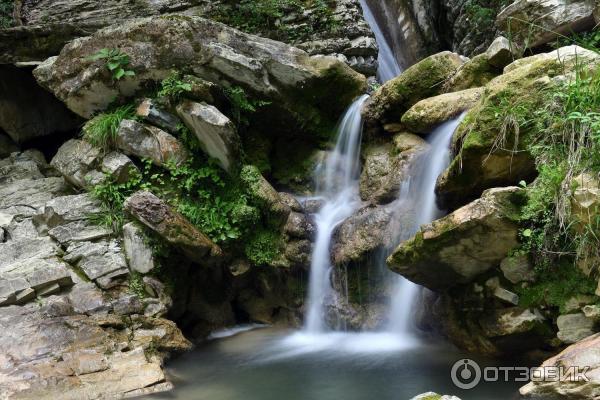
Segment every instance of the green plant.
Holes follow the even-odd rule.
[[[135,271],[131,271],[129,275],[129,281],[128,283],[129,291],[137,296],[138,298],[143,299],[148,296],[147,295],[145,290],[145,286],[143,280],[143,276],[139,273]]]
[[[161,88],[157,95],[160,97],[166,97],[175,100],[179,99],[183,94],[192,90],[192,86],[191,83],[183,81],[181,74],[177,71],[173,71],[170,76],[164,79],[161,83]]]
[[[244,251],[247,258],[255,265],[267,265],[272,263],[280,255],[281,239],[280,235],[278,233],[271,230],[259,230],[252,235],[246,243]]]
[[[14,25],[14,20],[13,16],[14,8],[14,0],[0,0],[0,29],[4,29],[9,28]]]
[[[130,62],[130,57],[118,49],[113,49],[103,48],[93,55],[86,58],[91,61],[105,60],[107,69],[112,73],[113,79],[117,81],[125,77],[130,77],[135,76],[135,71],[128,69]]]
[[[114,148],[120,124],[124,119],[135,119],[135,108],[131,105],[124,105],[116,108],[112,111],[97,115],[86,123],[83,128],[83,138],[93,145],[106,150]]]
[[[231,104],[233,117],[237,125],[242,125],[247,126],[249,123],[248,115],[257,111],[257,109],[271,103],[267,101],[253,99],[248,96],[243,88],[237,86],[226,88],[225,94]]]

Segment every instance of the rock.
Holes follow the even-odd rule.
[[[286,223],[283,228],[284,233],[292,237],[302,239],[313,239],[316,232],[316,227],[314,222],[306,214],[295,212],[290,212]]]
[[[284,263],[292,267],[309,268],[310,264],[311,257],[312,251],[312,245],[310,241],[305,239],[298,240],[291,240],[285,243],[285,247],[283,251],[283,255],[285,259]]]
[[[104,174],[111,176],[115,183],[125,183],[129,181],[135,171],[138,171],[137,168],[130,158],[116,151],[112,151],[103,157],[101,165],[101,169]]]
[[[88,118],[96,112],[103,110],[117,97],[130,97],[153,82],[158,82],[167,77],[172,69],[190,71],[195,76],[216,83],[243,87],[249,92],[268,99],[284,114],[293,119],[302,108],[302,120],[308,128],[332,125],[339,115],[354,98],[366,90],[366,79],[338,60],[327,57],[311,57],[305,52],[281,43],[240,32],[224,25],[201,18],[178,15],[139,19],[99,30],[90,37],[76,39],[63,48],[58,57],[48,59],[33,71],[36,79],[53,93],[77,114]],[[117,47],[131,58],[128,68],[136,72],[135,76],[124,79],[114,84],[102,61],[94,62],[85,59],[103,48]]]
[[[371,201],[380,204],[386,204],[396,199],[402,183],[408,178],[413,161],[428,148],[427,142],[415,135],[406,132],[394,135],[392,143],[374,144],[367,146],[363,151],[362,157],[364,158],[363,168],[360,176],[359,187],[361,199],[365,201]]]
[[[582,310],[584,315],[589,319],[593,320],[595,323],[600,322],[600,306],[598,305],[585,305]]]
[[[501,69],[509,64],[515,60],[513,59],[519,58],[518,55],[508,39],[502,36],[498,36],[491,44],[486,51],[485,54],[487,58],[487,62],[492,66]]]
[[[444,92],[452,92],[464,90],[471,88],[481,87],[502,73],[502,69],[494,67],[489,63],[487,54],[483,53],[476,56],[466,62],[458,68],[457,72],[444,83]]]
[[[51,161],[50,165],[60,172],[67,181],[73,185],[80,188],[85,188],[89,186],[85,176],[91,171],[97,168],[101,161],[101,150],[94,147],[84,140],[72,139],[63,144]]]
[[[575,313],[583,310],[584,306],[595,303],[597,297],[589,295],[579,294],[570,298],[566,301],[562,310],[566,313]]]
[[[205,235],[197,229],[188,221],[182,216],[174,211],[167,204],[151,193],[146,191],[138,191],[128,198],[124,204],[124,208],[128,212],[136,219],[154,231],[162,237],[169,243],[178,247],[191,259],[198,263],[211,265],[219,262],[222,255],[222,250]]]
[[[570,344],[578,342],[583,339],[594,334],[594,321],[588,318],[582,313],[560,315],[557,320],[558,331],[557,336],[563,343]]]
[[[228,172],[232,172],[236,167],[239,162],[240,157],[241,145],[240,139],[232,122],[215,107],[204,103],[197,103],[189,101],[185,101],[177,106],[177,112],[180,118],[190,130],[198,139],[202,147],[209,157],[217,159],[221,167]]]
[[[572,227],[578,232],[584,232],[589,226],[593,226],[596,222],[597,218],[600,214],[600,182],[597,177],[589,173],[584,173],[577,176],[571,180],[570,187],[574,188],[571,198],[571,215]]]
[[[548,43],[562,35],[567,35],[590,29],[594,26],[594,4],[593,0],[568,1],[564,0],[518,0],[506,7],[498,14],[496,23],[502,30],[509,32],[513,41],[522,48],[534,48]]]
[[[461,400],[458,397],[449,395],[440,395],[436,393],[432,392],[427,392],[414,397],[409,400]]]
[[[18,146],[9,136],[2,133],[0,133],[0,159],[3,158],[8,157],[11,153],[20,151]]]
[[[63,178],[52,177],[50,178],[36,179],[30,180],[28,179],[15,181],[7,185],[0,186],[0,212],[18,217],[30,217],[37,213],[37,209],[44,205],[48,201],[54,197],[63,195],[69,193],[69,189]]]
[[[303,213],[304,212],[304,208],[299,201],[295,196],[289,193],[285,192],[279,192],[279,196],[282,202],[288,206],[293,212]]]
[[[476,105],[482,97],[484,88],[474,88],[456,92],[448,93],[425,99],[420,101],[410,108],[402,117],[401,121],[404,126],[414,132],[426,134],[431,132],[437,126],[444,122],[456,117],[460,114]]]
[[[0,129],[4,131],[17,143],[24,143],[33,139],[57,133],[63,133],[76,130],[82,121],[72,113],[57,99],[38,85],[35,80],[27,70],[8,65],[0,65]]]
[[[516,294],[512,292],[501,287],[496,287],[493,292],[493,296],[498,299],[505,302],[516,306],[517,305],[519,304],[519,296]]]
[[[67,262],[80,268],[89,279],[95,281],[103,277],[110,275],[110,279],[121,277],[128,274],[127,265],[119,244],[116,240],[106,240],[104,239],[96,242],[75,242],[69,245],[63,258]]]
[[[155,100],[146,98],[138,106],[136,110],[136,115],[141,118],[146,122],[152,125],[154,125],[172,134],[176,134],[178,131],[180,120],[174,115],[163,109]]]
[[[497,337],[525,333],[533,330],[541,325],[545,320],[538,310],[529,311],[531,310],[516,307],[512,308],[496,310],[491,315],[485,316],[479,321],[487,337]]]
[[[501,121],[498,117],[498,104],[519,103],[532,110],[543,107],[547,98],[547,90],[557,83],[555,77],[571,73],[577,64],[593,66],[600,64],[600,55],[576,46],[568,46],[554,51],[519,60],[505,67],[504,74],[492,79],[485,87],[485,93],[480,103],[471,109],[456,130],[453,140],[453,153],[455,157],[448,168],[439,178],[436,189],[440,203],[446,208],[455,208],[476,197],[484,190],[491,187],[513,185],[522,180],[531,181],[537,174],[532,156],[527,145],[531,129],[520,129],[517,139],[514,131],[509,130],[502,136]],[[504,146],[497,146],[498,140],[504,140]]]
[[[520,388],[520,394],[524,396],[532,396],[542,398],[562,397],[567,398],[578,398],[585,399],[598,397],[600,393],[599,369],[600,365],[600,334],[596,334],[568,347],[557,355],[545,361],[540,368],[535,371],[535,376],[539,378]],[[564,372],[575,372],[572,379],[567,376],[562,380],[556,378],[556,369],[562,367]],[[584,372],[585,378],[578,374]]]
[[[283,224],[286,222],[291,211],[289,206],[283,202],[278,193],[262,175],[256,167],[251,165],[246,165],[241,169],[240,178],[247,188],[250,195],[259,205],[262,209],[267,211],[269,217]]]
[[[123,226],[123,243],[126,257],[128,261],[129,268],[140,273],[145,274],[151,271],[155,266],[152,248],[147,244],[143,230],[134,223],[128,223]]]
[[[0,63],[13,63],[19,61],[39,61],[58,54],[64,45],[76,38],[90,35],[97,30],[108,25],[118,24],[130,19],[173,12],[181,12],[198,4],[190,0],[179,0],[175,3],[165,0],[144,0],[134,5],[117,0],[101,1],[76,0],[63,3],[47,2],[39,3],[21,3],[19,13],[20,19],[18,27],[0,31],[0,42],[8,41],[15,44],[0,47]]]
[[[387,228],[389,223],[392,219],[392,208],[381,206],[379,207],[366,207],[357,212],[347,219],[336,229],[332,249],[334,264],[339,265],[351,262],[357,262],[364,259],[367,255],[372,253],[376,250],[385,247],[389,238],[389,234]]]
[[[443,84],[465,61],[457,54],[446,51],[428,57],[404,71],[401,75],[387,82],[376,91],[364,105],[362,113],[366,123],[373,123],[377,121],[382,124],[400,121],[401,117],[408,109],[421,100],[441,93]]]
[[[500,265],[500,268],[507,280],[514,284],[522,282],[531,282],[535,281],[535,272],[527,256],[528,255],[515,255],[503,259]]]
[[[511,249],[517,247],[518,220],[521,189],[514,187],[491,189],[485,192],[481,198],[430,224],[422,226],[420,231],[412,238],[400,245],[387,260],[389,267],[395,272],[399,273],[414,282],[434,290],[450,287],[457,284],[469,282],[481,274],[499,265]]]
[[[46,232],[53,238],[65,246],[72,242],[77,242],[94,240],[106,237],[112,235],[112,230],[93,222],[91,218],[99,215],[104,212],[98,200],[94,199],[90,194],[84,193],[85,194],[56,197],[46,203],[34,217],[34,222],[38,230],[42,232]]]
[[[188,157],[187,150],[176,138],[160,129],[155,127],[143,124],[133,120],[122,120],[118,130],[116,143],[118,148],[127,154],[136,156],[140,158],[149,158],[155,165],[164,166],[173,163],[177,165],[183,163]]]

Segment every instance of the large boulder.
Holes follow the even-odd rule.
[[[547,99],[547,91],[563,79],[562,74],[571,74],[577,64],[592,68],[600,63],[600,54],[575,46],[567,46],[548,53],[544,53],[516,61],[505,67],[504,73],[486,84],[484,95],[480,102],[467,113],[462,123],[458,126],[453,139],[453,152],[455,156],[447,170],[439,177],[436,189],[440,201],[447,207],[455,208],[479,196],[483,190],[492,187],[514,185],[522,180],[531,181],[537,174],[533,158],[528,148],[531,129],[525,126],[517,132],[510,128],[510,122],[507,118],[529,118],[530,113],[544,106]],[[514,109],[514,104],[519,104],[519,109]]]
[[[16,143],[22,143],[36,138],[53,134],[74,131],[81,124],[81,120],[71,112],[57,99],[37,84],[30,71],[6,65],[0,65],[0,129],[4,130]]]
[[[510,34],[511,38],[517,46],[534,48],[546,44],[563,35],[567,35],[589,29],[594,26],[594,0],[516,0],[515,2],[502,10],[497,17],[496,23],[501,29]]]
[[[422,100],[411,107],[402,117],[401,122],[405,127],[414,132],[426,134],[431,132],[437,126],[457,116],[461,113],[471,108],[477,104],[483,95],[484,88],[473,88],[455,92],[453,92],[432,97]]]
[[[222,250],[205,235],[196,228],[180,214],[176,212],[166,203],[151,193],[146,191],[140,191],[127,198],[124,204],[124,209],[140,222],[148,227],[164,238],[167,242],[178,247],[191,259],[199,263],[210,265],[219,262],[222,256]]]
[[[422,226],[420,231],[412,238],[400,245],[387,260],[390,269],[418,284],[437,290],[468,282],[498,265],[507,256],[509,251],[518,245],[518,225],[519,205],[522,201],[520,188],[514,187],[491,189],[485,192],[481,198],[430,224]]]
[[[218,160],[220,166],[226,171],[231,172],[235,169],[239,161],[241,149],[240,139],[236,131],[234,124],[214,106],[204,103],[198,103],[186,101],[177,106],[177,112],[180,118],[190,130],[198,139],[203,149],[209,156]]]
[[[65,46],[58,57],[49,58],[33,72],[37,80],[52,92],[76,113],[87,118],[104,109],[116,98],[130,97],[150,84],[159,82],[168,76],[173,69],[184,71],[209,81],[228,86],[238,85],[259,97],[271,100],[271,104],[290,117],[297,118],[314,129],[332,125],[342,111],[355,97],[366,90],[366,79],[335,58],[317,56],[311,57],[303,51],[285,44],[247,34],[203,18],[178,15],[139,19],[102,29],[89,37],[77,39]],[[103,48],[117,48],[129,57],[127,68],[135,72],[135,75],[115,82],[105,66],[105,61],[91,61],[87,58]]]
[[[395,135],[391,143],[377,143],[366,146],[361,155],[364,159],[363,168],[360,176],[359,187],[361,199],[365,201],[371,201],[380,204],[388,203],[397,198],[401,185],[409,176],[412,162],[429,147],[427,143],[419,137],[410,133],[400,133]]]
[[[521,395],[543,398],[550,398],[555,397],[579,399],[592,399],[600,396],[600,334],[596,334],[568,347],[557,355],[545,361],[535,373],[539,378],[520,388]],[[572,375],[564,375],[562,379],[556,373],[558,368],[563,368],[564,374],[571,369]]]
[[[444,81],[451,77],[466,60],[457,54],[446,51],[428,57],[407,69],[402,74],[386,83],[376,91],[364,105],[362,113],[367,123],[374,123],[378,121],[383,124],[391,122],[398,122],[406,111],[418,101],[441,93]]]

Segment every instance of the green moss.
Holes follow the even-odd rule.
[[[13,11],[14,13],[14,0],[0,0],[0,29],[4,29],[12,27],[14,24]]]
[[[280,233],[263,229],[257,231],[250,237],[247,240],[244,250],[246,257],[255,265],[271,265],[281,256],[282,240]]]

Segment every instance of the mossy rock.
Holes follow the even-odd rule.
[[[420,100],[442,93],[444,82],[451,77],[464,62],[464,58],[455,53],[447,51],[430,56],[410,67],[399,76],[386,83],[377,90],[366,103],[363,109],[363,116],[367,122],[378,121],[382,124],[399,121],[406,110]]]
[[[494,78],[502,73],[502,70],[489,64],[489,58],[487,54],[483,53],[474,57],[461,66],[455,75],[446,82],[444,86],[444,91],[449,92],[453,92],[483,86]]]
[[[450,208],[455,208],[477,197],[487,188],[499,186],[515,185],[522,180],[531,181],[537,174],[533,159],[529,148],[535,127],[528,124],[531,115],[549,104],[553,100],[549,92],[556,83],[556,77],[567,75],[573,71],[576,63],[591,62],[600,64],[600,58],[597,54],[575,46],[569,46],[550,53],[537,55],[516,61],[505,68],[505,73],[493,79],[486,85],[482,100],[468,112],[464,120],[458,127],[453,138],[453,151],[455,156],[449,167],[439,179],[436,191],[443,205]],[[520,129],[514,129],[515,123]]]

